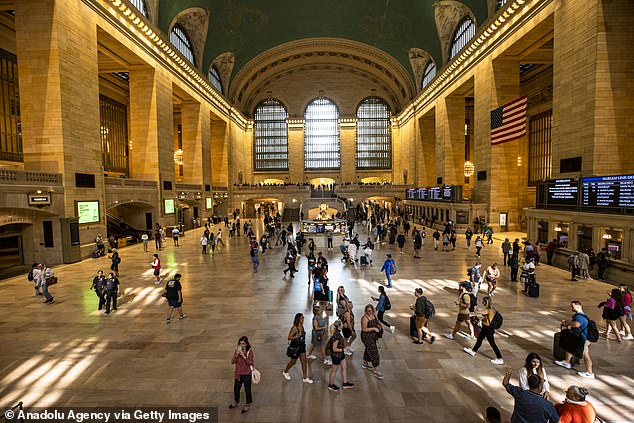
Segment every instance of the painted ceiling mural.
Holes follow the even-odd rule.
[[[422,49],[428,52],[437,64],[444,62],[434,14],[435,3],[452,0],[160,0],[159,5],[159,26],[166,34],[175,17],[187,8],[200,7],[209,11],[209,21],[201,69],[207,69],[220,54],[230,52],[234,54],[233,74],[237,72],[257,55],[286,42],[315,37],[330,37],[346,39],[368,44],[384,51],[396,59],[414,76],[408,52],[412,48]],[[488,0],[462,0],[480,24],[487,19]]]

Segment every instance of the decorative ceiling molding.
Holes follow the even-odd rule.
[[[418,48],[411,48],[408,50],[409,60],[414,74],[416,87],[421,87],[424,76],[424,72],[426,67],[430,60],[433,61],[433,59],[430,54],[426,51],[422,49]]]
[[[184,10],[174,17],[169,27],[169,34],[174,26],[178,23],[185,31],[192,44],[192,48],[196,63],[195,67],[202,72],[202,64],[204,56],[205,44],[207,39],[210,11],[199,7],[193,7]]]
[[[467,6],[460,2],[455,0],[435,0],[434,5],[434,9],[436,26],[442,50],[442,54],[443,64],[448,62],[452,39],[458,25],[464,17],[469,16],[473,21],[477,29],[477,20],[473,12]]]
[[[286,43],[271,49],[257,56],[240,69],[230,84],[229,97],[238,107],[244,110],[245,103],[249,101],[253,93],[258,90],[258,86],[275,75],[286,70],[308,65],[321,65],[338,66],[349,69],[355,69],[373,76],[389,88],[388,92],[393,92],[398,99],[394,104],[395,112],[399,110],[412,99],[416,91],[414,82],[405,68],[398,61],[388,54],[374,47],[354,41],[334,38],[310,38]]]
[[[366,79],[384,91],[380,96],[390,104],[391,111],[403,104],[399,100],[400,95],[395,92],[383,81],[374,75],[368,73],[363,69],[334,63],[332,64],[305,64],[290,68],[284,70],[271,75],[261,81],[251,93],[248,99],[243,100],[244,107],[241,111],[247,116],[251,115],[257,104],[268,97],[269,86],[281,79],[294,75],[306,72],[317,72],[322,71],[331,72],[343,72],[357,76]],[[308,103],[313,100],[310,95],[300,109],[304,111]],[[359,101],[368,96],[368,93],[359,94]],[[286,99],[278,99],[288,106]]]
[[[235,56],[233,52],[224,52],[216,57],[213,61],[211,65],[216,68],[219,74],[223,89],[223,93],[227,93],[229,88],[231,76],[233,69],[235,61]]]

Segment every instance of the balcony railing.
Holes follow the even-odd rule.
[[[126,178],[104,177],[106,187],[123,187],[121,188],[129,187],[140,188],[153,189],[157,189],[158,185],[156,181],[140,180]]]

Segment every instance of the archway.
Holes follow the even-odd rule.
[[[384,180],[386,179],[379,177],[366,177],[364,178],[363,178],[359,181],[363,184],[380,184],[386,181]]]
[[[255,198],[246,200],[241,203],[242,215],[246,218],[258,218],[266,216],[266,215],[275,217],[279,212],[280,216],[283,212],[285,204],[281,199],[273,197],[263,197],[259,198]]]
[[[106,215],[108,224],[108,231],[115,230],[114,225],[126,231],[130,229],[134,233],[152,230],[154,224],[157,220],[158,216],[156,212],[155,207],[151,204],[140,201],[115,201],[109,205],[106,211]]]
[[[268,178],[261,181],[262,186],[263,185],[276,185],[274,186],[280,185],[284,185],[284,180],[280,179],[270,178]]]

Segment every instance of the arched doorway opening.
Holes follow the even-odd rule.
[[[283,212],[285,204],[279,198],[269,197],[264,197],[262,198],[258,198],[246,200],[241,203],[242,215],[247,218],[262,218],[267,215],[271,217],[275,217],[279,214],[281,216]]]
[[[325,177],[326,178],[314,178],[310,180],[310,184],[315,187],[332,185],[336,182],[333,178],[329,178]]]
[[[28,263],[25,262],[25,255],[23,243],[23,237],[29,233],[32,235],[32,225],[29,223],[12,223],[10,224],[0,225],[0,277],[18,274],[24,271],[27,267]]]
[[[126,202],[114,201],[106,211],[107,229],[107,236],[113,235],[117,238],[125,238],[129,241],[134,242],[140,241],[142,234],[147,233],[151,236],[153,227],[158,218],[158,214],[154,207],[148,203],[137,201],[128,201]]]
[[[364,178],[363,178],[359,181],[363,184],[381,184],[387,181],[383,178],[379,177],[366,177]]]

